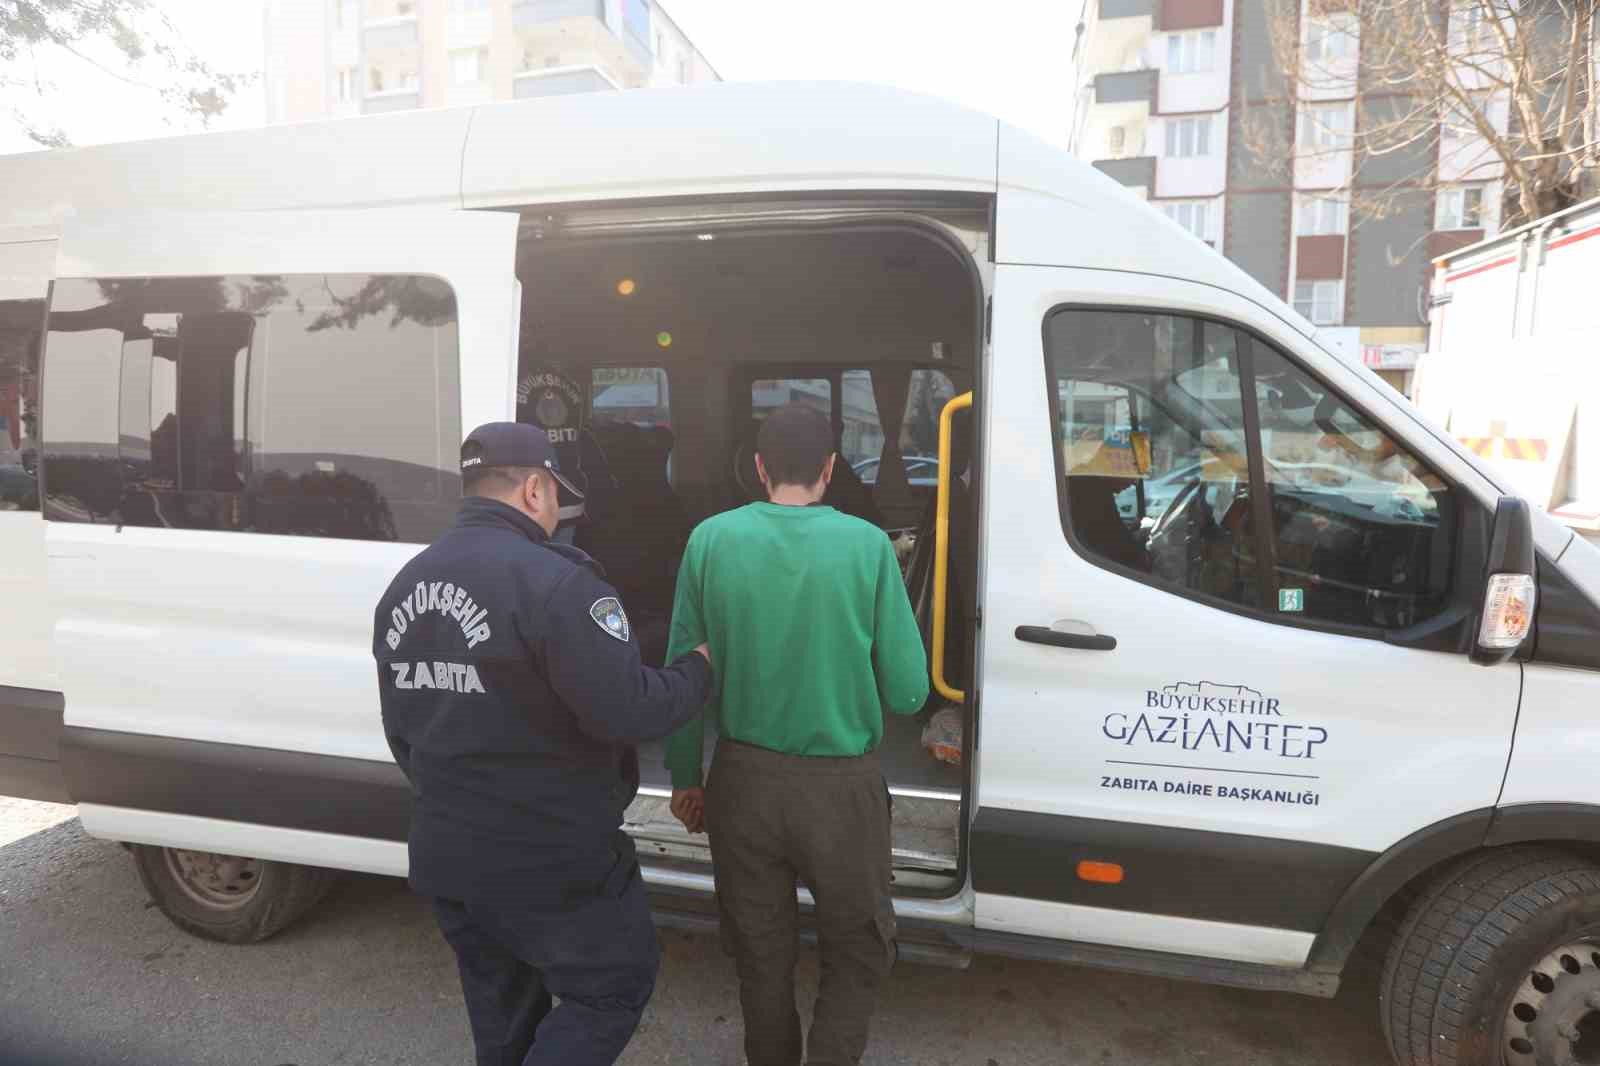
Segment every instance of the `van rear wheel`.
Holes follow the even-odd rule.
[[[296,920],[323,899],[336,879],[333,871],[288,863],[214,853],[146,845],[131,846],[140,878],[154,903],[178,927],[198,937],[230,943],[248,943],[266,940]]]
[[[1456,864],[1431,883],[1412,906],[1389,950],[1380,986],[1381,1021],[1391,1049],[1401,1066],[1573,1066],[1600,1062],[1600,866],[1571,854],[1538,845],[1485,851]]]

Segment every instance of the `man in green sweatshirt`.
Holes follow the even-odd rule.
[[[881,529],[820,504],[836,461],[829,418],[811,408],[792,403],[769,414],[758,432],[756,466],[770,498],[706,520],[692,533],[679,571],[668,658],[707,642],[718,670],[706,712],[715,716],[719,738],[709,778],[702,789],[703,718],[696,718],[667,741],[666,760],[674,786],[672,810],[691,832],[709,830],[723,942],[738,964],[748,1066],[799,1066],[802,1046],[793,978],[799,947],[797,882],[808,886],[816,902],[822,977],[805,1059],[812,1066],[859,1063],[878,989],[894,960],[890,801],[877,756],[885,712],[910,715],[921,709],[930,691],[925,653],[892,546]]]

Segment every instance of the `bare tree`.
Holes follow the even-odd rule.
[[[1349,197],[1353,223],[1413,209],[1447,184],[1503,180],[1502,223],[1509,226],[1542,217],[1593,191],[1600,173],[1599,0],[1313,0],[1263,0],[1277,68],[1286,73],[1283,99],[1254,101],[1239,117],[1242,139],[1255,163],[1288,185],[1317,184],[1294,180],[1295,171],[1315,170],[1319,159],[1349,156],[1349,167],[1332,167]],[[1297,117],[1284,121],[1286,106]]]
[[[178,115],[206,123],[223,112],[231,95],[253,79],[254,75],[218,72],[187,46],[171,21],[149,0],[0,0],[0,90],[19,90],[36,96],[43,103],[57,89],[41,71],[40,60],[54,53],[64,54],[129,86],[152,91]],[[49,148],[70,145],[67,133],[59,126],[34,116],[29,109],[14,107],[10,117],[33,141]]]

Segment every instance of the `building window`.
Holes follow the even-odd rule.
[[[1440,190],[1436,197],[1436,230],[1480,229],[1483,224],[1483,208],[1484,190],[1482,186],[1461,186]]]
[[[1480,50],[1486,45],[1488,33],[1485,19],[1484,0],[1460,0],[1451,7],[1448,29],[1448,47],[1455,52],[1468,52]]]
[[[1159,206],[1167,216],[1190,233],[1203,241],[1210,241],[1209,212],[1210,202],[1206,200],[1163,201]]]
[[[1311,105],[1304,108],[1301,113],[1300,130],[1300,147],[1329,151],[1346,150],[1350,148],[1352,125],[1352,104],[1342,103]]]
[[[651,26],[652,14],[649,0],[623,0],[623,20],[625,30],[645,51],[649,51],[652,40]]]
[[[484,80],[483,72],[487,59],[487,49],[466,49],[453,51],[451,55],[451,76],[453,85],[462,86],[479,84]]]
[[[1168,119],[1166,123],[1166,156],[1170,158],[1189,158],[1209,156],[1212,115]]]
[[[1297,311],[1317,326],[1334,326],[1342,322],[1343,282],[1336,280],[1320,280],[1316,281],[1297,281],[1294,290],[1294,306]]]
[[[442,280],[423,276],[320,274],[57,281],[46,347],[51,367],[45,464],[50,518],[60,521],[426,543],[449,526],[459,499],[459,407],[457,317],[454,293]]]
[[[1213,69],[1216,33],[1213,29],[1168,35],[1167,43],[1166,72],[1174,74],[1182,74],[1206,72]]]
[[[337,69],[337,100],[343,104],[352,100],[356,81],[356,71],[352,68],[345,67]]]
[[[1358,49],[1359,19],[1356,14],[1349,12],[1340,12],[1310,19],[1307,25],[1307,36],[1305,46],[1305,57],[1311,61],[1326,62],[1353,57]]]
[[[1121,158],[1126,142],[1126,128],[1119,125],[1109,128],[1107,135],[1108,156],[1115,158]]]
[[[1297,236],[1344,235],[1348,230],[1348,204],[1346,198],[1331,196],[1300,196],[1297,212]]]
[[[682,84],[690,84],[692,72],[691,62],[688,56],[681,54],[677,61],[678,82]]]
[[[382,69],[372,66],[369,70],[369,91],[376,93],[383,92],[385,80]]]

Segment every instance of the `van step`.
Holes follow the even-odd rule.
[[[895,870],[911,874],[955,875],[959,840],[955,825],[959,815],[959,804],[926,801],[913,805],[897,799],[893,830],[893,866]],[[710,865],[709,839],[704,835],[690,835],[670,813],[668,797],[641,792],[626,813],[623,828],[637,843],[641,858],[663,859]]]
[[[970,966],[974,955],[969,949],[946,941],[938,943],[902,939],[897,942],[897,963],[904,964],[963,970]],[[700,913],[658,909],[653,912],[658,927],[700,935],[717,936],[721,925],[716,916]],[[814,948],[818,940],[815,929],[803,917],[800,935],[803,944]]]

